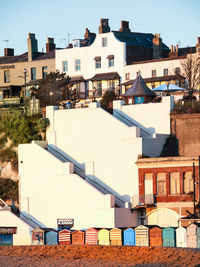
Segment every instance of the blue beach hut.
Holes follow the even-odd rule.
[[[175,247],[176,245],[176,233],[174,228],[170,227],[167,227],[163,229],[162,232],[163,243],[163,247]]]
[[[130,246],[134,246],[136,245],[135,230],[131,228],[128,228],[124,230],[123,233],[123,244],[126,245]]]

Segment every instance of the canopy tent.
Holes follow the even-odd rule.
[[[151,90],[154,91],[160,92],[164,92],[171,91],[169,92],[174,91],[188,91],[188,90],[175,85],[170,83],[168,86],[167,83],[165,83]]]

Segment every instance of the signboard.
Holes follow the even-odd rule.
[[[0,234],[2,235],[3,234],[7,235],[8,234],[16,234],[17,232],[17,227],[0,227]]]
[[[66,218],[68,219],[57,219],[57,224],[60,225],[73,226],[74,224],[74,219],[70,218]]]
[[[10,69],[15,68],[15,65],[2,65],[4,66],[0,66],[0,69]]]
[[[0,246],[9,246],[13,245],[13,235],[9,235],[11,234],[7,235],[0,235]]]
[[[144,97],[135,97],[135,104],[139,104],[144,103]]]

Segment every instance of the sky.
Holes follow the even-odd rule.
[[[68,42],[68,35],[70,41],[83,38],[86,27],[92,32],[98,33],[98,29],[100,22],[100,18],[108,18],[111,30],[119,30],[121,24],[121,20],[129,21],[130,31],[149,33],[159,33],[164,43],[170,47],[171,44],[175,45],[178,43],[180,47],[195,46],[197,41],[197,37],[200,36],[200,21],[199,17],[200,9],[200,0],[107,0],[40,0],[0,0],[0,56],[3,56],[5,47],[14,48],[16,56],[27,51],[27,41],[28,33],[35,33],[38,44],[39,51],[45,50],[45,46],[47,37],[53,37],[57,47],[64,47]]]

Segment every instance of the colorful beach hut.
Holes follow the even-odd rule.
[[[86,230],[85,233],[85,244],[93,245],[97,245],[98,243],[98,230],[94,228],[90,228]]]
[[[58,234],[56,230],[52,229],[51,230],[47,230],[45,234],[46,234],[46,245],[57,245],[58,243]]]
[[[72,232],[72,244],[75,245],[83,245],[84,243],[84,235],[85,235],[83,231],[81,231],[77,230],[77,231]]]
[[[35,228],[32,232],[32,245],[44,245],[45,243],[45,232],[44,230],[39,228]]]
[[[163,248],[164,247],[175,247],[176,245],[176,233],[174,228],[171,227],[167,227],[162,230]]]
[[[110,243],[109,230],[105,229],[102,229],[98,231],[98,241],[99,245],[110,245]]]
[[[114,227],[116,228],[114,228],[110,230],[110,241],[111,245],[122,245],[122,230],[118,228]]]
[[[191,223],[187,228],[187,247],[190,248],[197,248],[197,228],[198,228],[197,224],[193,223]]]
[[[58,241],[60,245],[67,245],[71,244],[71,231],[66,229],[62,229],[64,230],[59,231],[58,236]]]
[[[197,248],[200,248],[200,224],[198,224],[197,233]]]
[[[141,225],[135,228],[136,243],[136,246],[149,246],[149,228],[143,225]]]
[[[179,247],[187,247],[187,233],[186,228],[185,228],[181,226],[179,226],[176,230],[176,246]]]
[[[135,232],[135,230],[131,228],[128,228],[124,230],[123,233],[123,245],[134,246],[136,245]]]
[[[159,226],[155,226],[153,227],[149,227],[149,245],[152,246],[158,247],[162,247],[163,242],[162,239],[162,228],[158,227]]]

